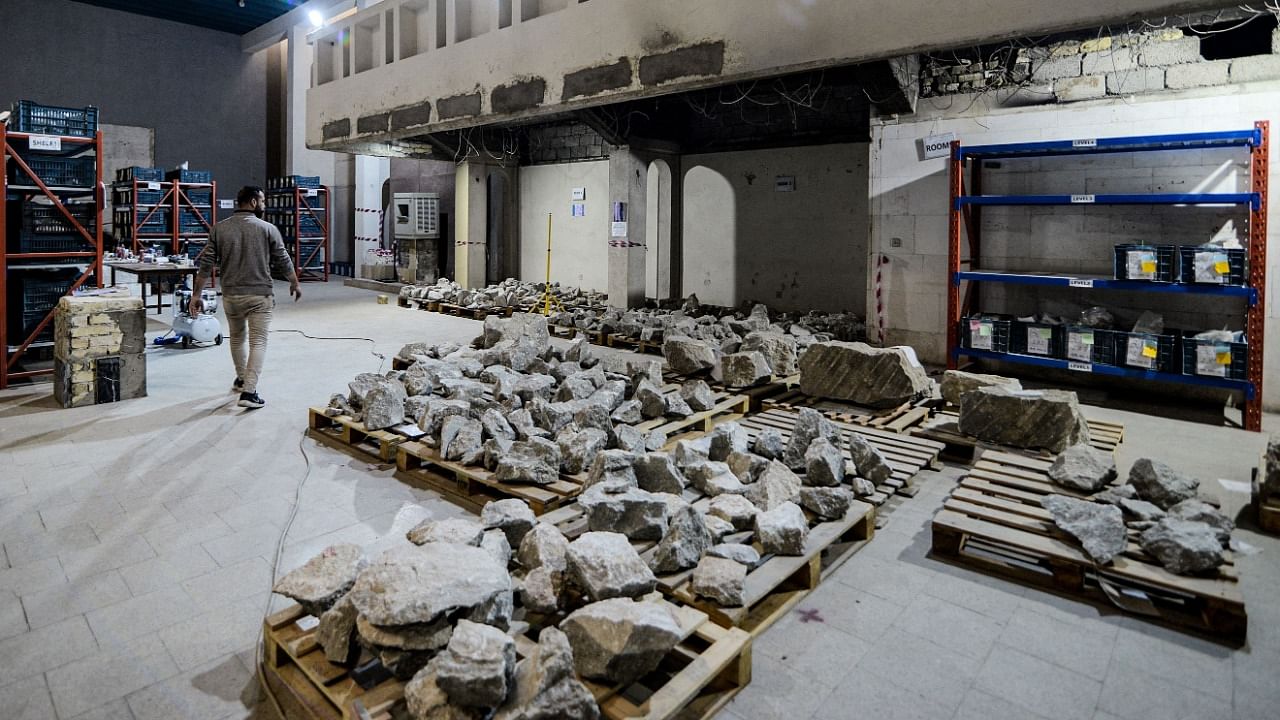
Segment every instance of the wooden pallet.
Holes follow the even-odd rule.
[[[715,404],[708,410],[696,412],[686,418],[670,419],[665,417],[650,419],[634,426],[644,434],[657,430],[663,432],[670,438],[683,433],[710,431],[716,424],[738,419],[747,414],[750,409],[750,398],[744,395],[719,391],[714,393]],[[665,395],[679,391],[679,386],[667,385],[660,389]]]
[[[877,493],[865,499],[875,505],[881,505],[894,493],[906,496],[914,495],[914,477],[924,469],[940,467],[939,457],[944,447],[942,443],[870,427],[832,420],[845,433],[855,432],[865,438],[884,455],[893,472],[891,478],[877,487]],[[779,408],[773,408],[744,418],[740,422],[753,440],[765,429],[779,430],[785,442],[789,440],[797,418],[798,412]],[[847,447],[841,447],[842,452],[848,460],[849,456]]]
[[[438,492],[454,503],[476,512],[492,500],[516,498],[526,501],[537,516],[573,502],[582,491],[585,474],[574,476],[561,474],[560,480],[548,485],[512,484],[499,482],[493,473],[481,467],[469,466],[442,459],[437,451],[418,441],[409,441],[397,445],[395,459],[398,478],[411,484]]]
[[[986,443],[973,437],[960,433],[958,427],[958,412],[955,408],[938,409],[926,422],[908,431],[913,435],[945,443],[947,458],[971,464],[976,459],[978,450],[992,450],[1006,452],[1016,452],[1025,455],[1051,459],[1052,454],[1045,451],[1013,448]],[[1113,453],[1124,440],[1124,424],[1097,420],[1087,419],[1090,432],[1090,444],[1098,449]]]
[[[876,507],[856,500],[843,520],[812,523],[804,555],[796,557],[782,556],[762,556],[765,561],[747,574],[746,589],[747,602],[742,608],[725,608],[711,600],[695,596],[690,588],[692,569],[657,576],[658,589],[667,596],[705,612],[717,623],[726,627],[740,627],[754,635],[761,633],[799,602],[820,583],[872,539],[875,529]],[[585,511],[576,504],[544,515],[539,520],[554,524],[570,541],[588,531]],[[632,545],[647,565],[656,551],[658,541],[632,541]],[[690,488],[683,495],[696,509],[705,512],[711,500]],[[751,531],[730,533],[722,542],[746,542],[761,550],[759,543],[751,543]]]
[[[262,668],[268,687],[286,711],[286,720],[370,720],[390,720],[394,705],[402,704],[404,683],[394,679],[389,679],[366,691],[353,679],[347,668],[330,663],[316,640],[318,619],[308,615],[298,604],[265,618],[263,629],[264,658]]]
[[[700,720],[712,717],[751,681],[751,636],[743,630],[724,628],[710,621],[704,612],[659,600],[668,606],[681,629],[682,638],[656,671],[628,686],[583,681],[600,706],[601,716],[610,720],[645,718],[653,720]],[[316,620],[296,605],[266,619],[263,632],[265,657],[262,668],[267,686],[285,710],[285,720],[385,720],[403,715],[404,682],[389,679],[366,691],[358,685],[345,668],[328,662],[316,640]],[[533,652],[540,627],[535,625],[515,638],[518,657],[522,659]]]
[[[360,458],[377,463],[395,463],[397,449],[400,444],[409,441],[406,437],[387,430],[367,431],[363,424],[346,415],[331,417],[326,414],[326,407],[310,407],[308,415],[308,434],[317,441],[339,450],[348,451]]]
[[[779,407],[789,409],[812,408],[837,421],[899,433],[906,433],[923,424],[931,417],[932,409],[922,402],[908,402],[889,409],[876,409],[805,395],[796,388],[764,401],[764,407]]]
[[[629,350],[636,353],[662,355],[662,342],[646,341],[634,336],[629,336],[618,333],[608,333],[603,336],[603,343],[597,343],[612,348]]]
[[[693,376],[682,375],[671,372],[665,372],[664,379],[668,384],[677,385],[699,380],[706,382],[713,391],[744,395],[751,399],[750,412],[760,412],[770,399],[788,392],[796,387],[799,381],[799,375],[781,376],[772,376],[768,381],[754,386],[743,388],[732,388],[705,375]]]
[[[440,301],[438,301],[415,298],[411,298],[403,296],[398,296],[397,301],[398,306],[404,308],[418,309],[424,311],[439,312]]]
[[[510,317],[516,308],[510,307],[470,308],[450,303],[440,302],[435,311],[445,314],[481,321],[492,315],[504,317]]]
[[[1083,600],[1089,600],[1184,629],[1194,630],[1224,642],[1243,643],[1247,630],[1247,615],[1232,558],[1211,577],[1184,577],[1167,571],[1141,549],[1132,530],[1128,548],[1108,566],[1097,566],[1083,551],[1079,543],[1058,529],[1039,500],[1047,494],[1075,494],[1052,485],[1045,474],[1050,462],[1011,453],[986,451],[934,517],[932,553],[936,557],[966,564],[999,576],[1046,587]]]
[[[549,334],[553,337],[563,339],[573,339],[582,331],[575,327],[570,326],[556,325],[548,323],[548,328]]]

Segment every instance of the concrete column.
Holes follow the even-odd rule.
[[[390,176],[390,159],[354,155],[354,201],[353,205],[354,265],[357,277],[360,277],[360,269],[365,262],[366,250],[382,248],[381,222],[383,218],[382,187]]]
[[[487,165],[468,160],[458,165],[455,178],[455,206],[454,213],[455,233],[455,281],[469,289],[483,288],[486,284],[486,244],[488,209]]]
[[[610,155],[610,202],[608,210],[612,219],[617,202],[625,205],[625,232],[615,232],[611,226],[608,259],[608,301],[611,305],[627,308],[643,306],[645,298],[645,273],[646,208],[648,160],[628,148],[620,148]]]
[[[647,228],[650,237],[656,239],[647,246],[648,261],[656,270],[655,299],[662,300],[682,296],[681,262],[682,258],[681,236],[682,222],[682,181],[683,175],[680,156],[672,154],[661,154],[652,158],[660,164],[654,167],[657,172],[657,183],[650,182],[650,190],[656,184],[657,228]],[[649,199],[651,205],[655,200]]]
[[[320,176],[324,184],[333,184],[334,153],[311,150],[306,147],[306,92],[311,85],[314,48],[306,42],[307,25],[295,25],[289,29],[287,38],[286,65],[286,174]]]

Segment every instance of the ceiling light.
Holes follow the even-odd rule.
[[[318,28],[324,26],[324,18],[321,12],[317,10],[311,10],[308,14],[308,18],[314,27]]]

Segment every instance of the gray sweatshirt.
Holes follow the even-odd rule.
[[[216,224],[210,234],[209,244],[200,259],[199,273],[202,278],[209,279],[216,265],[223,294],[273,296],[272,269],[285,278],[293,275],[293,267],[279,231],[275,226],[260,219],[249,211],[237,211],[232,217]]]

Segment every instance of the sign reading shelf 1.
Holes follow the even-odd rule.
[[[28,142],[30,150],[51,151],[61,151],[61,137],[57,136],[39,135],[31,135]]]
[[[949,156],[951,151],[951,144],[956,140],[956,136],[954,132],[943,133],[945,134],[927,136],[923,140],[923,159],[929,159],[944,158]]]

